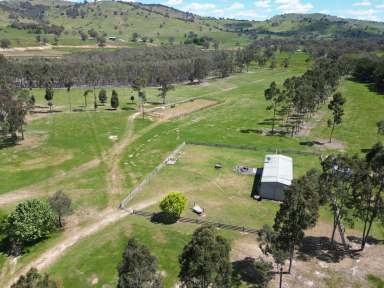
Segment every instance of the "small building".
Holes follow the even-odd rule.
[[[260,197],[263,199],[268,199],[278,201],[284,201],[285,197],[285,191],[286,187],[290,186],[292,182],[293,178],[293,162],[292,158],[282,155],[266,155],[260,185]]]

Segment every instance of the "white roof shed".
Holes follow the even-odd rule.
[[[283,155],[279,155],[266,155],[264,165],[261,181],[261,185],[260,190],[262,198],[265,198],[274,200],[283,201],[285,197],[284,191],[286,187],[291,185],[293,178],[293,162],[292,158]]]

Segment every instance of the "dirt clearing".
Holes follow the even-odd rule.
[[[192,101],[179,104],[175,104],[174,106],[166,107],[161,107],[151,112],[150,115],[156,118],[160,118],[162,120],[167,120],[169,119],[181,117],[190,113],[198,111],[212,106],[217,105],[217,102],[215,101],[203,99],[198,99]]]

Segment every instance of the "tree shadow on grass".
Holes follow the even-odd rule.
[[[0,150],[6,148],[12,147],[17,145],[18,144],[17,139],[16,139],[13,137],[7,137],[5,138],[1,138],[0,141]]]
[[[306,236],[302,242],[302,244],[299,248],[298,253],[298,258],[304,261],[310,260],[312,258],[316,258],[319,260],[330,263],[337,263],[348,257],[355,259],[361,257],[358,251],[346,249],[341,244],[336,242],[332,245],[329,237],[324,237]]]
[[[156,224],[160,224],[171,225],[176,223],[178,219],[167,214],[163,212],[157,212],[159,213],[154,213],[150,219],[151,222]]]

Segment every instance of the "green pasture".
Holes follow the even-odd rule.
[[[379,141],[384,141],[384,137],[377,134],[377,128],[376,123],[381,120],[384,120],[384,95],[369,90],[367,85],[350,81],[349,79],[342,82],[339,90],[347,100],[346,104],[344,106],[345,113],[342,124],[335,129],[334,137],[345,145],[348,151],[355,153],[360,153],[362,149],[369,149],[375,143]],[[313,132],[311,136],[328,140],[330,131],[327,125],[327,119],[331,116],[325,106],[323,110],[328,113],[324,117],[324,121],[320,122]]]
[[[144,218],[133,216],[129,216],[119,222],[106,228],[99,232],[85,239],[74,246],[70,250],[61,260],[52,266],[49,270],[52,276],[62,282],[64,287],[82,288],[85,287],[99,287],[116,286],[117,268],[121,260],[122,254],[129,238],[133,237],[137,238],[140,242],[150,247],[151,253],[157,257],[159,270],[162,274],[165,287],[172,287],[176,283],[179,271],[178,257],[181,253],[183,248],[190,238],[192,233],[197,226],[178,224],[173,225],[153,224]],[[222,231],[223,236],[230,240],[236,239],[237,233]],[[92,284],[92,279],[96,282],[94,279],[98,280],[96,284]]]
[[[229,148],[217,148],[203,146],[187,145],[182,151],[179,161],[173,166],[166,166],[133,200],[129,205],[133,206],[147,199],[160,199],[167,194],[175,191],[184,193],[188,199],[188,206],[182,216],[197,218],[191,209],[195,203],[206,210],[205,220],[240,226],[255,228],[260,228],[265,224],[272,224],[279,205],[277,202],[269,201],[258,202],[251,198],[255,177],[246,175],[239,175],[232,170],[237,165],[256,168],[262,168],[264,165],[265,151],[242,150]],[[307,169],[319,167],[319,161],[316,155],[312,156],[289,155],[295,159],[294,171],[296,177],[305,173]],[[223,169],[214,169],[215,163],[222,163]],[[148,210],[158,212],[160,208],[156,205]]]
[[[60,113],[54,113],[32,122],[26,126],[26,141],[14,147],[5,148],[0,150],[1,173],[0,180],[2,184],[0,188],[0,193],[4,193],[22,187],[47,179],[58,173],[68,171],[73,168],[93,159],[99,157],[112,146],[113,142],[108,137],[111,135],[121,136],[126,129],[127,119],[131,112],[121,111],[106,112]]]
[[[177,85],[175,90],[169,93],[168,103],[194,97],[201,97],[216,101],[216,106],[176,119],[161,123],[144,133],[125,149],[119,164],[125,179],[124,186],[127,194],[173,150],[184,141],[191,141],[226,144],[250,147],[254,150],[214,148],[188,145],[177,165],[165,167],[132,202],[133,204],[153,198],[157,201],[165,194],[172,191],[181,191],[187,195],[189,202],[185,216],[196,217],[189,211],[194,201],[207,209],[207,219],[221,222],[258,228],[264,223],[272,223],[277,207],[276,203],[267,201],[257,202],[250,197],[253,181],[252,177],[235,175],[231,170],[235,164],[260,167],[266,153],[280,152],[293,157],[295,165],[295,176],[301,175],[311,168],[318,167],[320,154],[336,153],[340,151],[300,145],[304,141],[327,138],[329,131],[326,125],[328,115],[326,104],[322,109],[323,114],[308,136],[296,137],[263,136],[255,133],[242,133],[241,129],[255,129],[270,128],[264,121],[271,117],[263,92],[273,80],[281,85],[286,78],[303,73],[308,65],[306,54],[284,54],[277,57],[279,64],[287,56],[290,60],[290,67],[284,70],[280,65],[274,70],[252,66],[247,73],[235,74],[225,79],[213,79],[198,85]],[[135,94],[130,88],[116,87],[123,110],[115,111],[104,111],[107,107],[99,107],[98,112],[92,112],[92,92],[88,97],[88,111],[68,113],[68,98],[66,89],[55,89],[54,102],[56,109],[64,112],[53,113],[31,122],[26,128],[26,144],[0,150],[0,184],[0,194],[47,179],[58,173],[67,171],[99,156],[113,146],[109,135],[122,136],[126,128],[127,119],[136,108],[136,104],[130,104],[130,96]],[[160,270],[164,271],[166,287],[172,287],[178,275],[177,258],[196,225],[169,225],[153,224],[145,219],[130,216],[116,224],[110,226],[78,243],[67,252],[49,271],[67,287],[89,287],[97,281],[92,287],[114,286],[116,279],[116,267],[129,237],[134,236],[149,246],[152,252],[158,257]],[[383,96],[369,91],[365,85],[344,80],[339,88],[347,99],[344,124],[336,128],[335,139],[343,143],[347,152],[354,153],[369,147],[378,139],[375,124],[383,116],[384,106]],[[49,193],[62,188],[73,197],[76,210],[103,209],[109,201],[105,187],[106,165],[102,164],[82,174],[63,180],[53,186],[46,185]],[[21,265],[55,243],[59,237],[54,235],[51,239],[40,243],[24,256]],[[70,91],[74,107],[82,107],[84,89],[74,88]],[[138,133],[154,121],[148,118],[136,120],[134,132]],[[45,106],[44,90],[33,89],[38,105]],[[159,101],[157,88],[147,88],[147,96],[152,101]],[[328,222],[332,220],[327,207],[321,210],[321,220]],[[381,240],[384,234],[382,226],[375,225],[373,235]],[[213,167],[216,162],[222,163],[225,167],[217,172]],[[231,239],[238,238],[240,234],[224,233]],[[156,204],[148,210],[158,211]],[[112,89],[107,87],[109,100]],[[360,230],[359,223],[354,229]]]

